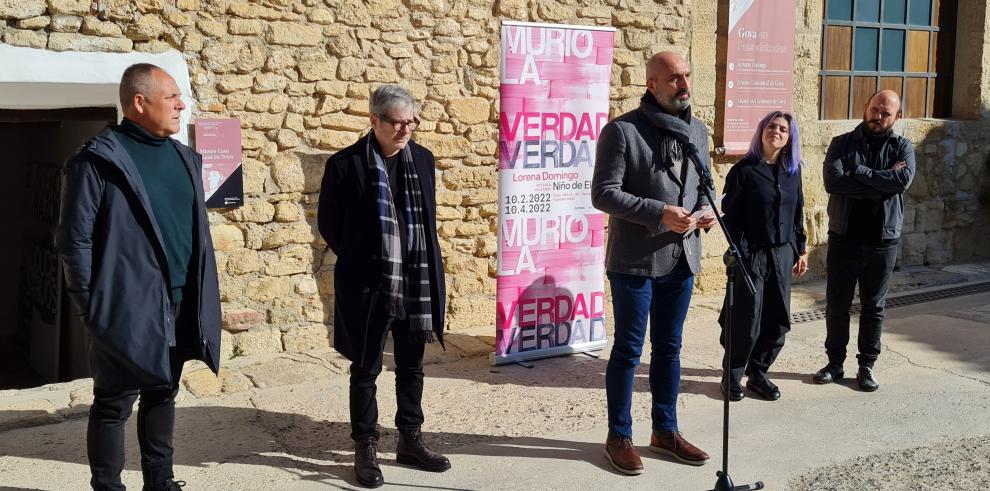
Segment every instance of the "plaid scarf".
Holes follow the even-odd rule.
[[[431,283],[426,246],[421,187],[409,147],[404,147],[400,152],[401,175],[397,179],[403,194],[403,209],[397,210],[393,200],[385,164],[371,131],[366,144],[371,181],[377,186],[378,192],[376,201],[382,238],[381,264],[385,305],[388,316],[395,319],[408,319],[410,338],[432,343],[434,339],[430,285]],[[407,249],[403,252],[396,212],[401,211],[404,215],[406,227]]]

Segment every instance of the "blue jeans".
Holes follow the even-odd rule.
[[[677,431],[676,406],[680,383],[680,353],[683,327],[692,294],[694,277],[683,257],[672,272],[662,277],[647,277],[611,272],[607,273],[612,289],[612,304],[615,322],[615,333],[610,357],[606,371],[606,393],[608,409],[608,426],[612,432],[628,437],[632,436],[631,408],[635,369],[639,365],[649,316],[651,349],[649,378],[652,398],[652,429],[658,432]]]

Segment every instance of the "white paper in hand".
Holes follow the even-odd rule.
[[[709,211],[710,207],[707,204],[691,214],[692,217],[695,221],[695,225],[693,225],[688,229],[687,229],[683,235],[683,244],[685,253],[689,255],[693,254],[693,250],[691,246],[691,241],[689,239],[690,234],[694,232],[697,228],[696,222]]]

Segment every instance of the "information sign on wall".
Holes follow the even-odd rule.
[[[740,155],[746,153],[758,123],[768,112],[776,110],[790,112],[792,108],[794,64],[796,0],[730,0],[726,71],[725,76],[725,100],[723,114],[723,145],[728,155]]]

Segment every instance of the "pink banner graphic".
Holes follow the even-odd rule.
[[[590,192],[596,146],[601,129],[608,122],[609,98],[614,30],[607,28],[504,22],[502,28],[502,56],[498,148],[500,201],[496,328],[496,347],[491,362],[497,364],[605,348],[604,241],[605,215],[592,207]]]
[[[778,110],[790,112],[792,107],[793,90],[796,0],[730,0],[726,67],[725,104],[723,115],[723,145],[728,155],[740,155],[746,153],[757,124],[770,111]]]

